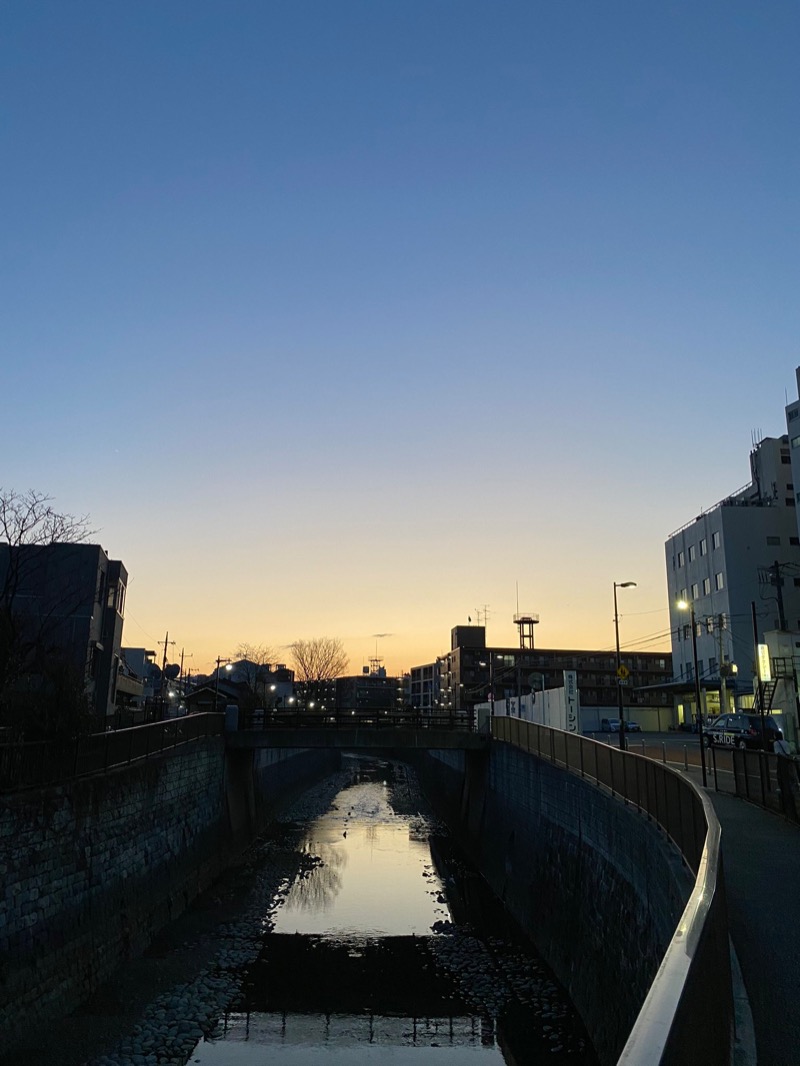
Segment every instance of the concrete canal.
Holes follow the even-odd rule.
[[[331,1066],[366,1066],[391,1056],[392,1063],[480,1062],[488,1066],[494,1063],[596,1062],[578,1018],[554,979],[476,876],[452,850],[447,833],[423,809],[413,773],[401,764],[348,758],[327,811],[297,826],[301,866],[295,879],[283,886],[265,916],[266,933],[257,957],[242,975],[240,991],[211,1036],[195,1045],[190,1060],[200,1066],[247,1065],[266,1060],[287,1066],[308,1066],[322,1059]]]
[[[424,805],[413,771],[403,763],[345,755],[341,770],[285,808],[239,869],[232,872],[156,942],[145,957],[132,963],[57,1031],[12,1057],[13,1066],[83,1063],[93,1066],[248,1066],[267,1061],[278,1066],[366,1066],[388,1059],[398,1066],[447,1062],[492,1064],[578,1063],[596,1066],[597,1059],[578,1016],[553,975]]]

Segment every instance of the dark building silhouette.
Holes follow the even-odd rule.
[[[114,709],[128,574],[122,562],[110,559],[100,545],[63,543],[13,546],[0,542],[0,610],[3,624],[0,639],[3,680],[12,688],[42,684],[56,665],[68,666],[84,684],[91,709],[102,729]]]

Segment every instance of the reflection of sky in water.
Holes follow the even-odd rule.
[[[387,788],[371,782],[353,786],[339,794],[334,802],[335,808],[309,825],[301,850],[319,857],[324,864],[293,884],[282,906],[274,914],[274,932],[339,935],[395,935],[428,934],[434,921],[448,917],[446,905],[435,900],[443,886],[433,870],[428,843],[410,837],[408,819],[396,816],[387,802]]]
[[[483,1066],[501,1066],[504,1060],[491,1035],[482,1032],[480,1019],[472,1017],[449,1019],[414,1019],[403,1017],[281,1014],[259,1013],[248,1017],[239,1015],[231,1017],[224,1039],[216,1042],[200,1042],[189,1061],[206,1066],[235,1066],[268,1061],[276,1066],[314,1066],[323,1062],[329,1066],[369,1066],[378,1062],[399,1066],[441,1066],[463,1062]]]

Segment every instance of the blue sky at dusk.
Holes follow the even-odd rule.
[[[282,647],[298,637],[340,635],[356,669],[379,647],[390,670],[407,669],[447,649],[450,628],[488,603],[490,640],[513,644],[517,582],[521,607],[541,614],[536,643],[544,647],[612,647],[612,581],[636,580],[621,606],[623,644],[668,648],[664,540],[673,530],[747,481],[751,432],[780,436],[799,363],[800,11],[796,3],[468,2],[23,2],[0,3],[2,188],[0,485],[49,492],[62,510],[90,514],[100,543],[131,572],[124,643],[152,647],[168,629],[197,671],[244,641]]]

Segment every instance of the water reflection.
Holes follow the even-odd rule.
[[[443,887],[432,866],[428,841],[410,833],[408,820],[393,813],[386,782],[360,782],[340,793],[332,810],[310,824],[301,846],[304,853],[318,856],[322,862],[293,884],[282,906],[274,916],[274,931],[280,933],[323,934],[333,936],[369,935],[373,936],[427,934],[435,922],[449,914],[441,902]]]

